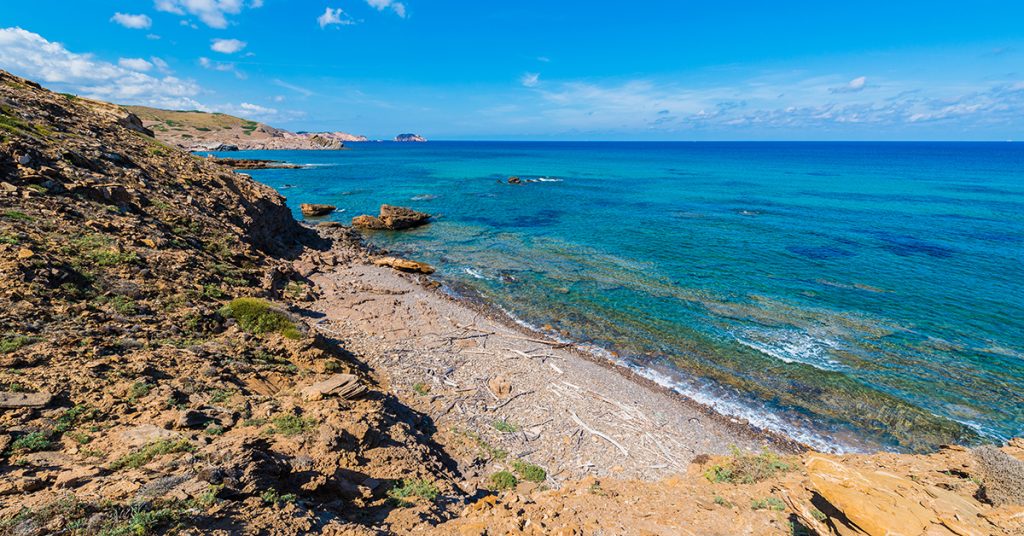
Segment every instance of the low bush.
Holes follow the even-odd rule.
[[[225,305],[219,312],[223,317],[234,319],[243,330],[253,334],[278,333],[290,339],[298,339],[302,337],[301,332],[286,314],[273,308],[270,303],[258,298],[237,298]]]

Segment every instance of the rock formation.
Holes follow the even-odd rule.
[[[407,208],[384,204],[380,208],[379,216],[360,215],[352,219],[352,227],[375,230],[400,230],[424,225],[430,222],[431,215]]]
[[[428,264],[422,262],[387,256],[373,259],[373,264],[380,266],[385,266],[393,268],[400,271],[427,274],[431,274],[435,272],[434,268]]]
[[[410,133],[398,134],[394,139],[395,142],[426,142],[426,139],[416,134]]]
[[[316,204],[304,203],[300,205],[300,210],[303,215],[307,217],[320,217],[328,215],[337,209],[335,206],[327,204]]]

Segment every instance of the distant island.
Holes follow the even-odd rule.
[[[225,114],[196,111],[175,111],[139,106],[124,107],[140,118],[146,128],[151,130],[159,141],[191,151],[279,150],[335,150],[343,148],[345,142],[358,142],[367,141],[367,137],[343,132],[292,132],[257,122]]]
[[[406,133],[397,135],[394,139],[395,142],[427,142],[426,138],[412,133]]]

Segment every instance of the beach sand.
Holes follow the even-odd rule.
[[[452,298],[426,277],[370,265],[367,253],[350,242],[325,256],[349,260],[332,265],[319,261],[323,254],[300,262],[318,266],[311,278],[321,293],[308,309],[317,330],[337,340],[375,372],[385,388],[428,418],[426,425],[466,436],[489,447],[508,452],[508,459],[523,459],[545,468],[552,484],[589,475],[651,480],[686,471],[688,465],[698,454],[726,454],[733,448],[752,451],[770,450],[792,452],[802,448],[794,442],[762,432],[661,387],[617,365],[526,330],[501,313],[483,305]],[[495,468],[480,468],[481,475]]]

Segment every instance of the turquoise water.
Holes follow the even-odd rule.
[[[424,144],[365,143],[343,152],[242,152],[230,156],[274,158],[313,166],[300,170],[260,170],[251,175],[285,194],[294,209],[302,202],[335,203],[339,222],[376,210],[381,203],[404,205],[439,215],[434,224],[412,231],[370,233],[369,241],[434,265],[452,292],[484,298],[523,322],[584,343],[603,356],[614,359],[715,408],[823,448],[925,450],[944,443],[984,441],[1024,434],[1024,144],[888,143],[574,143],[432,142]],[[512,186],[503,182],[510,174],[541,181]]]

